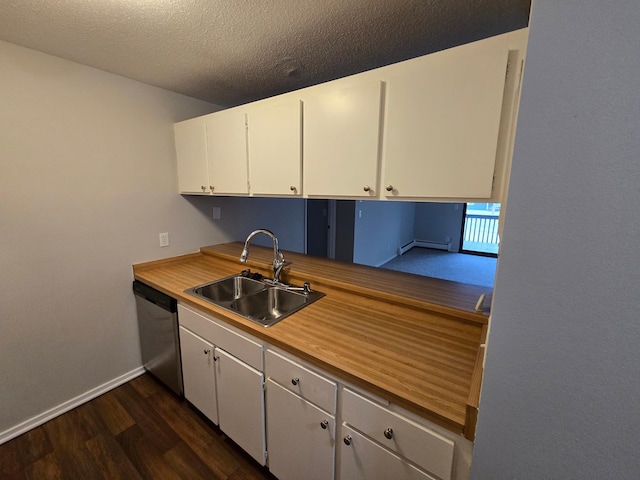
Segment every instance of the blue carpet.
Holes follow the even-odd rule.
[[[497,258],[461,253],[454,253],[426,248],[414,247],[403,255],[399,256],[383,265],[382,268],[449,280],[493,288],[496,270]]]

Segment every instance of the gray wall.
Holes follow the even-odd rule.
[[[567,0],[562,2],[540,1],[533,3],[531,29],[501,254],[500,258],[472,472],[472,479],[637,479],[640,471],[638,444],[640,440],[640,86],[640,5],[637,0],[611,2]]]
[[[413,240],[413,232],[415,212],[415,204],[403,202],[371,201],[357,201],[355,208],[354,246],[353,262],[366,265],[377,266],[382,265],[396,256],[397,247],[405,244]]]
[[[419,240],[442,243],[446,243],[449,236],[451,244],[450,251],[454,252],[458,252],[460,248],[461,229],[464,213],[464,204],[456,203],[416,203],[415,209],[414,238]]]
[[[194,208],[176,193],[177,187],[173,123],[215,110],[216,106],[0,41],[0,443],[18,424],[141,367],[134,296],[131,291],[132,264],[196,251],[201,245],[221,241],[211,221],[202,216],[202,202],[196,202]],[[169,232],[171,247],[159,248],[159,232]]]
[[[278,238],[280,249],[298,252],[304,252],[305,244],[305,211],[304,199],[245,197],[215,197],[206,199],[208,214],[211,219],[213,206],[220,207],[221,216],[220,220],[214,220],[216,230],[224,237],[225,241],[244,241],[253,230],[264,228],[272,231]],[[252,244],[272,247],[272,242],[267,235],[257,235]],[[184,197],[188,199],[193,197]]]

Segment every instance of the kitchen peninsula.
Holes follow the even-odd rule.
[[[239,262],[242,243],[229,243],[201,248],[198,253],[134,265],[135,278],[177,299],[183,307],[212,317],[243,333],[295,357],[350,387],[363,391],[420,419],[431,422],[436,430],[455,434],[457,449],[460,441],[467,443],[468,459],[474,437],[491,291],[487,288],[377,269],[286,252],[287,264],[282,273],[281,280],[297,286],[309,281],[313,289],[325,293],[324,297],[269,328],[260,325],[185,292],[191,287],[238,273],[244,268],[271,277],[272,250],[264,247],[253,247],[251,256],[246,265]],[[465,465],[454,467],[454,475],[446,478],[464,478]],[[486,296],[481,312],[475,310],[480,295]]]

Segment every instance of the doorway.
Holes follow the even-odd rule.
[[[499,249],[499,231],[498,227],[500,211],[500,203],[466,203],[465,208],[462,232],[461,233],[461,253],[469,253],[478,255],[493,256],[497,256]]]

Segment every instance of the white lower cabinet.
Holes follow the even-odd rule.
[[[219,321],[179,304],[178,309],[178,317],[180,325],[180,342],[183,365],[183,378],[185,389],[185,398],[216,424],[230,438],[262,465],[266,465],[266,451],[264,397],[264,375],[262,371],[262,344],[249,336]]]
[[[329,480],[334,478],[335,439],[335,418],[302,398],[296,395],[269,379],[266,384],[268,433],[269,469],[279,480],[295,480],[303,478],[309,480]]]
[[[411,465],[404,459],[343,424],[343,440],[341,445],[340,480],[422,480],[426,479],[435,480],[435,478]]]
[[[341,471],[343,479],[362,478],[381,479],[392,478],[396,479],[433,478],[448,480],[452,479],[455,442],[450,439],[388,408],[345,388],[342,397],[343,442],[342,447]],[[414,465],[434,475],[433,477],[419,471]]]
[[[264,377],[263,373],[244,363],[223,350],[216,348],[216,375],[218,398],[219,423],[220,429],[224,432],[257,461],[263,466],[266,461],[264,407],[264,397],[263,393]]]
[[[183,377],[184,393],[187,400],[191,403],[215,424],[218,425],[218,416],[213,345],[184,327],[180,326],[179,330]]]

